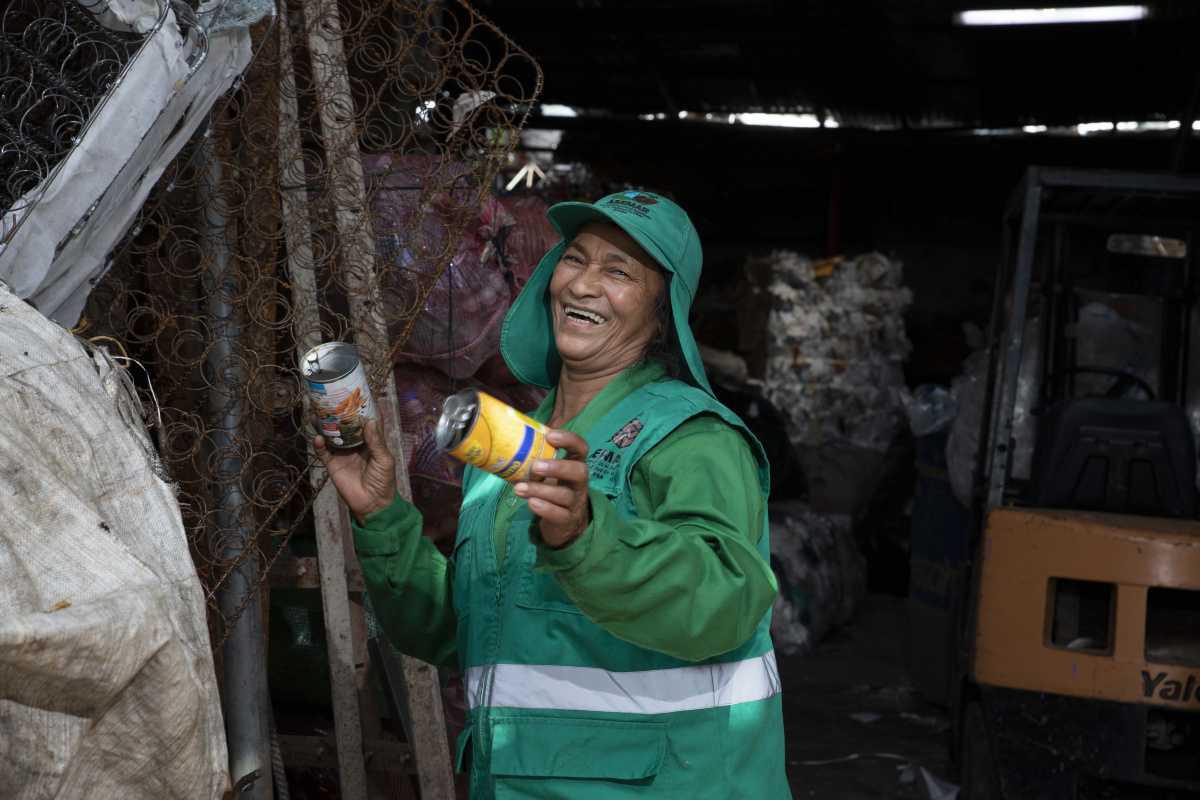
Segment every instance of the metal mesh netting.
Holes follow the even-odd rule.
[[[177,485],[195,561],[209,598],[214,646],[220,645],[255,589],[229,603],[221,594],[236,571],[259,587],[295,532],[312,528],[312,503],[325,479],[313,466],[304,388],[297,367],[299,354],[321,341],[353,341],[358,347],[377,401],[392,392],[391,363],[428,307],[427,299],[491,194],[495,174],[513,151],[542,79],[535,61],[465,3],[422,0],[306,0],[277,4],[276,17],[253,26],[254,59],[237,87],[214,108],[209,125],[169,168],[114,257],[113,267],[92,294],[76,332],[85,338],[112,337],[135,363],[165,467]],[[398,184],[407,195],[407,214],[375,214],[381,186],[394,193]]]

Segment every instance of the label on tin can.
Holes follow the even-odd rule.
[[[353,448],[363,443],[365,422],[377,418],[377,413],[363,367],[353,346],[345,343],[334,342],[320,345],[306,353],[301,360],[301,369],[306,379],[318,430],[330,445],[337,448]]]
[[[531,479],[531,464],[534,460],[555,458],[555,448],[546,441],[547,427],[486,393],[471,391],[475,398],[465,398],[463,392],[448,399],[439,427],[447,427],[453,408],[473,404],[478,406],[469,427],[459,435],[453,436],[453,445],[446,450],[451,456],[512,482]]]

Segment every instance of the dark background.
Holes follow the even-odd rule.
[[[1131,23],[965,28],[953,24],[955,11],[999,5],[1040,5],[936,0],[480,0],[476,5],[538,59],[545,73],[544,102],[579,108],[577,118],[533,117],[529,127],[564,130],[554,161],[585,163],[604,182],[666,191],[688,209],[706,245],[705,283],[712,287],[735,279],[746,256],[786,247],[815,257],[878,250],[901,259],[915,299],[907,320],[915,352],[907,367],[909,383],[950,381],[967,351],[960,327],[965,320],[983,326],[989,311],[992,275],[999,259],[1000,212],[1025,166],[1032,164],[1151,171],[1200,171],[1200,154],[1191,131],[1075,133],[1077,123],[1196,119],[1200,71],[1200,2],[1151,2],[1152,18]],[[773,128],[699,121],[694,115],[751,112],[809,113],[838,121],[837,129]],[[1048,125],[1048,133],[1023,133],[1026,125]],[[637,118],[662,113],[664,120]]]

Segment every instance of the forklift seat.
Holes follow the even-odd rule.
[[[1172,403],[1125,399],[1081,398],[1061,401],[1044,411],[1039,419],[1032,486],[1034,503],[1044,507],[1181,518],[1195,517],[1197,501],[1195,444],[1184,410]]]

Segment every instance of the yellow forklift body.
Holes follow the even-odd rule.
[[[1103,700],[1154,705],[1200,711],[1200,668],[1149,662],[1146,653],[1147,600],[1149,587],[1200,590],[1200,522],[1080,511],[1003,507],[987,513],[980,567],[976,635],[972,668],[974,680],[985,685]],[[1103,648],[1077,649],[1054,643],[1051,633],[1055,582],[1062,580],[1098,582],[1115,588],[1107,641]]]

